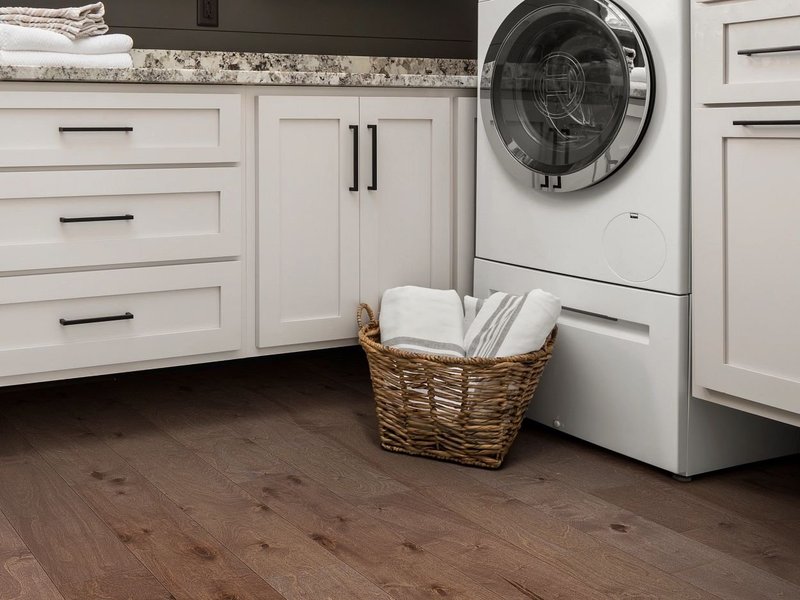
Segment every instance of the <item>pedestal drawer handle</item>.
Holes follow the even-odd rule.
[[[763,48],[745,49],[739,50],[736,54],[747,56],[767,54],[781,53],[796,52],[800,51],[800,45],[791,45],[793,46],[770,47]]]
[[[800,126],[800,120],[737,120],[733,121],[733,126]]]
[[[106,216],[74,217],[75,218],[65,217],[60,217],[60,223],[80,223],[95,222],[118,221],[129,221],[134,220],[134,216],[130,214],[124,214],[126,215]]]
[[[126,133],[133,132],[133,127],[127,126],[120,126],[116,127],[59,127],[59,132],[62,133],[89,132],[124,132]]]
[[[134,319],[134,315],[127,311],[126,313],[119,315],[100,317],[81,319],[70,320],[62,318],[58,320],[62,326],[70,326],[100,323],[119,321],[130,320]]]

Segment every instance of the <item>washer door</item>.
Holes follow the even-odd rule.
[[[609,0],[572,0],[556,3],[550,0],[528,0],[517,7],[499,28],[486,56],[481,81],[482,114],[487,133],[501,159],[512,173],[542,191],[563,192],[577,190],[596,184],[621,167],[636,148],[646,129],[652,109],[655,83],[649,51],[639,30],[629,16]]]

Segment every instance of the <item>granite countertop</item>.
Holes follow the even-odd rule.
[[[225,84],[240,85],[279,85],[436,88],[473,88],[477,87],[476,62],[471,60],[449,59],[367,57],[351,56],[271,54],[197,51],[146,50],[132,50],[134,68],[112,69],[100,69],[57,67],[30,67],[0,66],[0,81],[115,82],[134,83]]]

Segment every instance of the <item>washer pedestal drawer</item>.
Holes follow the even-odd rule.
[[[241,347],[241,262],[214,263],[0,278],[0,377],[237,350]]]

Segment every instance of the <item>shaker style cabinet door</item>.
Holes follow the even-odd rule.
[[[269,347],[352,338],[356,336],[355,311],[359,301],[359,203],[356,154],[358,137],[359,101],[357,97],[258,97],[258,347]]]
[[[696,110],[694,122],[693,237],[693,346],[695,387],[711,390],[791,413],[800,413],[800,279],[797,275],[800,253],[800,107],[717,108]]]
[[[415,285],[438,288],[452,287],[452,183],[451,100],[446,98],[405,98],[361,97],[362,158],[361,225],[361,299],[377,308],[383,290],[396,286]]]

